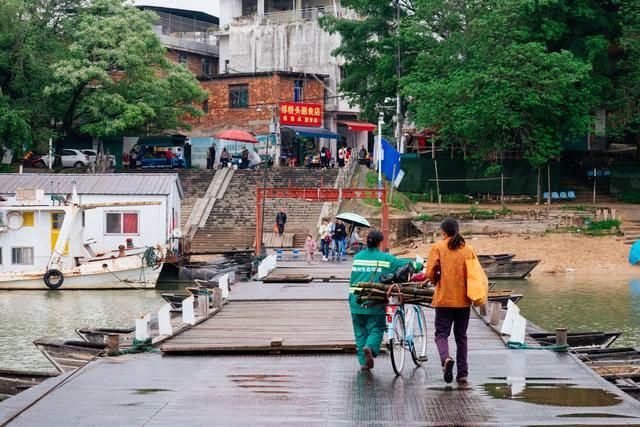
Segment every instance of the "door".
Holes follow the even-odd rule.
[[[51,215],[51,249],[53,254],[57,242],[64,219],[65,214],[62,212],[52,212]],[[68,255],[68,240],[65,246],[63,255]]]

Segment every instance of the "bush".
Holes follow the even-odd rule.
[[[465,204],[470,203],[470,202],[472,198],[464,194],[445,194],[447,195],[442,195],[442,203],[459,204]]]
[[[425,213],[426,214],[421,214],[416,216],[412,218],[412,220],[417,221],[429,221],[433,220],[433,216]]]
[[[587,229],[590,231],[608,231],[615,227],[618,231],[621,225],[621,221],[617,219],[610,220],[598,221],[591,222],[587,224]]]
[[[378,181],[378,177],[377,173],[372,171],[368,171],[366,177],[367,187],[370,188],[377,188]]]
[[[430,194],[426,193],[418,193],[404,192],[406,193],[402,193],[413,203],[422,202],[432,202],[432,197]]]
[[[587,207],[582,205],[570,206],[566,205],[561,207],[561,209],[566,210],[573,210],[581,212],[583,212],[587,210]]]

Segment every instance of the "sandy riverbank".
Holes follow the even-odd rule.
[[[563,234],[549,234],[542,236],[511,236],[498,238],[482,237],[472,238],[467,241],[475,250],[479,254],[515,253],[517,260],[540,259],[541,263],[532,271],[532,276],[538,276],[558,274],[603,275],[611,275],[629,277],[640,277],[640,266],[632,266],[628,263],[627,259],[630,246],[623,244],[621,237],[591,237]],[[421,244],[415,249],[408,248],[410,253],[398,255],[402,257],[409,257],[418,254],[423,257],[427,256],[431,244]],[[393,248],[392,253],[400,250],[402,248]]]

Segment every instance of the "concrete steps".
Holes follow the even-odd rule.
[[[230,181],[223,197],[215,202],[206,221],[196,233],[192,242],[192,249],[202,251],[221,251],[252,246],[255,238],[256,200],[256,189],[264,183],[264,170],[237,170]],[[280,208],[284,207],[287,217],[286,231],[297,234],[316,233],[316,223],[322,207],[322,203],[290,199],[281,199],[277,200],[267,200],[265,204],[264,222],[265,232],[271,232],[275,223],[275,217]],[[337,174],[337,169],[324,171],[286,168],[267,170],[267,187],[296,187],[317,188],[321,183],[323,187],[333,187]],[[301,242],[299,238],[293,242]]]

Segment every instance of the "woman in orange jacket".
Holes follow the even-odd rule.
[[[428,256],[427,275],[431,282],[436,285],[432,303],[435,308],[435,339],[444,373],[444,382],[451,383],[453,379],[454,360],[450,357],[448,341],[452,326],[456,343],[456,356],[458,365],[456,379],[460,383],[466,383],[468,375],[467,351],[467,330],[469,321],[471,301],[467,296],[466,273],[465,261],[473,258],[473,251],[459,232],[459,226],[456,220],[452,218],[446,218],[441,224],[441,233],[443,240],[432,245]]]

